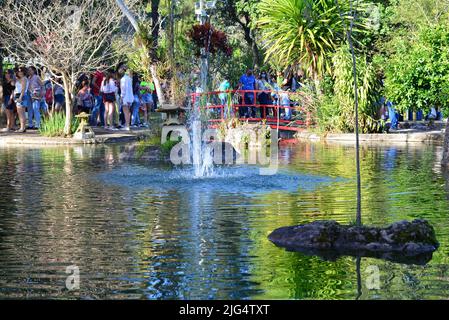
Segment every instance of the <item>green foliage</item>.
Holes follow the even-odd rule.
[[[38,132],[44,136],[51,137],[65,137],[64,130],[66,117],[64,113],[57,112],[52,115],[42,118],[41,126]],[[73,135],[78,127],[80,122],[78,118],[72,118],[72,124],[71,128],[72,128],[71,134]]]
[[[253,27],[251,28],[256,28],[256,22],[259,17],[260,13],[258,5],[259,1],[260,0],[236,0],[235,5],[237,12],[238,16],[250,17],[249,26]]]
[[[406,39],[402,39],[396,43],[396,52],[386,61],[385,72],[385,92],[390,99],[395,102],[398,109],[403,110],[409,109],[413,110],[422,109],[428,111],[431,106],[447,107],[449,103],[449,28],[446,26],[430,26],[422,29],[416,37],[410,40]]]
[[[434,26],[448,24],[449,14],[449,2],[446,0],[393,0],[390,8],[391,14],[391,23],[395,23],[395,24],[412,31],[433,25]]]
[[[136,148],[136,156],[137,158],[141,158],[148,149],[148,148],[153,147],[159,147],[161,151],[161,156],[164,157],[170,155],[171,149],[183,140],[179,136],[177,140],[169,140],[162,144],[161,143],[161,139],[160,135],[156,134],[149,137],[148,138],[138,142]]]
[[[355,132],[355,103],[352,58],[347,46],[341,46],[332,57],[333,74],[332,79],[326,78],[324,84],[326,94],[318,98],[317,118],[319,127],[325,131]],[[373,65],[369,63],[364,55],[356,57],[358,90],[359,122],[361,131],[365,133],[376,132],[382,132],[384,128],[384,123],[376,119],[377,111],[377,106],[376,101],[378,101],[379,95],[380,84],[377,78]]]
[[[182,141],[182,137],[178,137],[178,140],[169,140],[162,144],[161,145],[161,150],[162,156],[166,156],[170,155],[172,148]]]
[[[247,68],[252,66],[252,57],[244,49],[239,46],[238,42],[234,40],[230,43],[234,48],[231,56],[229,57],[223,54],[217,54],[211,64],[210,68],[213,75],[214,75],[212,80],[215,80],[213,84],[214,89],[218,88],[218,86],[222,79],[227,79],[231,83],[231,87],[235,87],[237,85],[241,75],[245,72]]]
[[[162,145],[161,144],[161,136],[156,134],[138,142],[136,146],[136,154],[137,158],[141,158],[145,152],[149,147],[158,146]]]
[[[350,132],[354,130],[354,104],[352,70],[350,57],[347,51],[345,28],[351,21],[349,0],[338,0],[339,8],[334,0],[225,0],[217,3],[217,10],[213,13],[211,21],[215,28],[225,30],[230,45],[233,49],[232,56],[219,53],[209,58],[210,90],[216,89],[223,79],[229,80],[234,88],[245,69],[254,65],[254,55],[249,40],[256,40],[256,47],[264,47],[266,63],[260,69],[281,71],[300,68],[305,71],[307,86],[302,88],[301,105],[314,114],[321,130]],[[449,42],[448,38],[449,22],[449,0],[351,0],[357,17],[354,23],[353,38],[357,55],[360,123],[363,132],[378,132],[383,130],[383,123],[378,120],[376,100],[381,94],[396,104],[399,109],[427,109],[433,105],[441,107],[445,115],[449,97]],[[157,48],[157,72],[162,81],[170,79],[166,91],[180,97],[185,95],[186,88],[191,88],[196,81],[199,62],[194,53],[195,47],[186,34],[197,21],[193,13],[195,1],[182,1],[175,6],[174,37],[175,65],[170,64],[167,53],[169,48],[168,23],[169,1],[161,1],[159,11],[163,20]],[[130,66],[150,80],[149,66],[152,62],[146,50],[133,49],[138,47],[150,48],[152,44],[150,19],[144,19],[133,48],[127,56]],[[383,79],[385,87],[380,86],[379,79]]]
[[[334,0],[262,0],[259,5],[260,16],[258,25],[262,32],[267,55],[265,60],[270,60],[283,67],[299,64],[308,75],[314,78],[320,77],[331,70],[331,64],[330,57],[345,37],[345,27],[344,20],[349,25],[348,10],[348,0],[341,0],[338,10]],[[358,21],[354,27],[355,31],[360,30],[362,26]],[[364,6],[360,5],[360,11]]]

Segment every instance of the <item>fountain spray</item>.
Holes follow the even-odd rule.
[[[194,173],[195,177],[201,177],[208,176],[213,174],[213,161],[211,153],[205,144],[206,143],[202,138],[203,128],[202,130],[201,107],[204,96],[201,96],[207,92],[208,68],[209,70],[208,62],[208,58],[210,42],[210,38],[212,33],[212,28],[209,29],[209,38],[206,45],[201,50],[200,88],[198,97],[199,98],[198,105],[194,104],[192,107],[191,123],[192,127],[192,154],[194,169]],[[207,23],[209,18],[206,9],[214,7],[209,4],[207,8],[204,0],[200,0],[197,4],[197,8],[196,12],[198,21],[203,25]],[[207,126],[207,118],[205,121]]]

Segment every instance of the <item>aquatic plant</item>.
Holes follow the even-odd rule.
[[[57,111],[56,113],[50,115],[46,117],[43,117],[40,129],[39,128],[39,133],[43,135],[49,137],[65,137],[67,136],[64,132],[65,123],[66,119],[66,115]],[[73,135],[78,127],[80,122],[78,118],[73,118],[71,128],[71,135]]]

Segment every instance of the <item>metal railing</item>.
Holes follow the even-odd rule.
[[[311,112],[304,107],[304,100],[308,98],[301,92],[277,91],[267,90],[230,90],[226,91],[214,91],[202,93],[193,93],[190,95],[192,107],[202,110],[209,110],[208,119],[212,124],[224,121],[225,119],[236,118],[242,121],[255,122],[262,122],[264,121],[272,127],[282,130],[289,130],[298,131],[302,128],[310,127],[314,125],[314,120]]]

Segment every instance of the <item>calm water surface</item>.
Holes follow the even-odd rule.
[[[343,256],[336,261],[324,261],[320,258],[286,251],[267,241],[267,235],[277,227],[332,218],[344,224],[355,220],[354,149],[350,146],[303,143],[281,148],[281,169],[276,177],[260,177],[253,167],[220,168],[217,177],[206,179],[191,179],[187,169],[174,169],[161,162],[122,161],[126,146],[97,146],[36,149],[0,148],[0,298],[159,299],[354,299],[360,295],[360,299],[449,299],[449,272],[448,267],[449,239],[449,189],[447,176],[439,166],[441,147],[417,145],[388,146],[364,146],[362,151],[363,223],[381,226],[403,219],[426,218],[434,225],[441,246],[426,266],[399,264],[371,258],[361,258],[361,292],[357,291],[356,258]],[[66,266],[77,265],[80,271],[80,291],[69,291],[65,288]],[[380,289],[370,290],[366,284],[373,266],[380,270]]]

